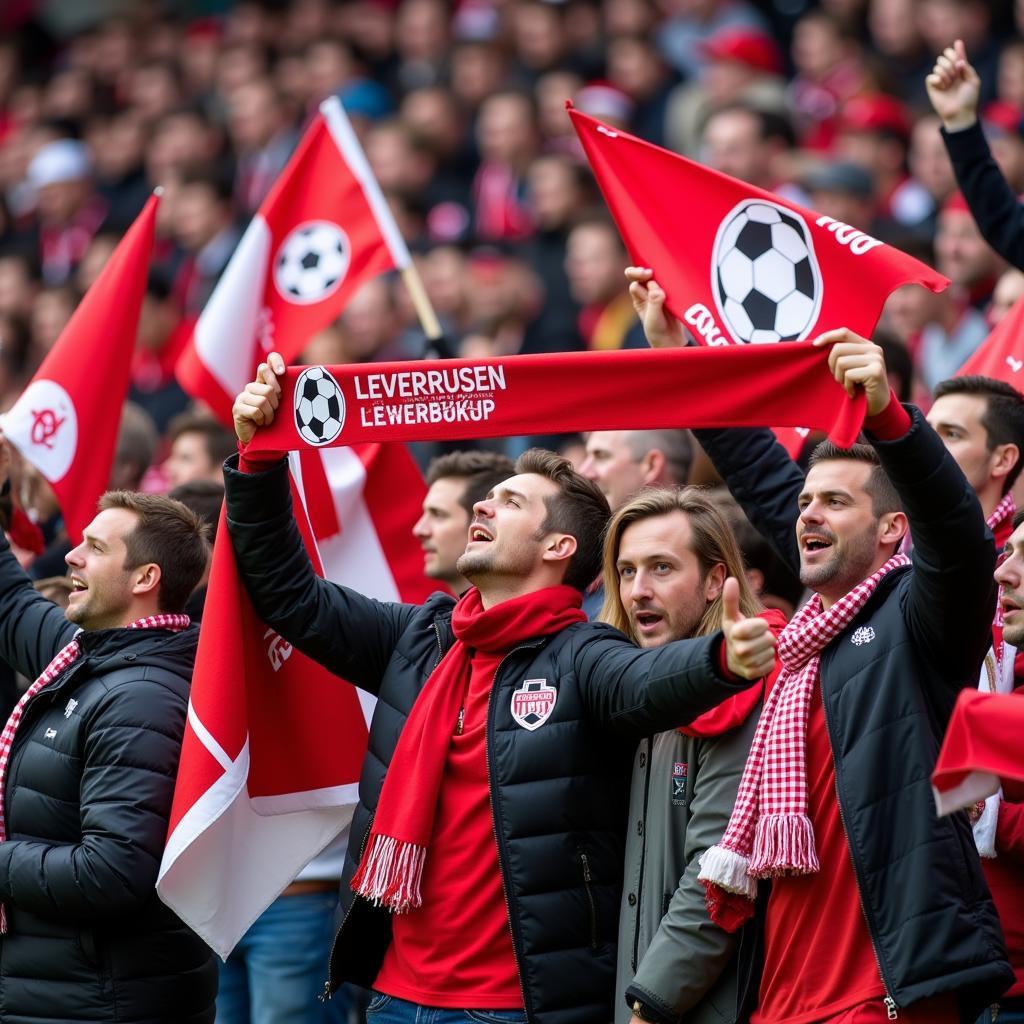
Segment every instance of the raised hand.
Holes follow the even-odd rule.
[[[948,47],[938,56],[933,70],[926,78],[926,88],[933,107],[948,131],[957,131],[971,126],[976,122],[980,91],[980,78],[968,61],[964,41],[957,39],[952,47]]]
[[[776,640],[765,620],[758,617],[744,618],[739,605],[739,584],[735,578],[729,577],[725,582],[722,594],[723,609],[722,630],[725,638],[728,669],[736,675],[752,680],[767,676],[774,668]]]
[[[820,335],[812,342],[815,347],[831,346],[829,354],[829,365],[836,379],[852,398],[858,386],[863,387],[867,398],[867,416],[873,416],[883,411],[889,404],[891,392],[887,376],[883,350],[877,345],[844,327]]]
[[[630,266],[625,269],[625,274],[630,283],[629,292],[635,310],[641,322],[648,341],[653,348],[672,348],[685,347],[687,343],[683,328],[679,321],[664,309],[665,292],[653,278],[653,270]]]
[[[273,352],[268,355],[267,361],[260,364],[254,381],[247,384],[244,389],[236,398],[232,411],[235,432],[240,441],[247,443],[251,440],[258,428],[267,426],[272,422],[281,397],[281,387],[277,377],[285,372],[284,360],[278,353]]]

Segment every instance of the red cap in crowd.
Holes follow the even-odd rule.
[[[887,132],[906,138],[910,136],[911,122],[905,107],[899,100],[882,93],[871,93],[853,97],[843,106],[840,116],[840,131],[855,132]]]
[[[702,44],[703,53],[708,59],[729,60],[744,64],[754,69],[775,74],[781,73],[783,66],[781,53],[772,38],[760,32],[747,29],[729,29],[716,34]]]

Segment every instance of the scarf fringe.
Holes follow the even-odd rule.
[[[816,853],[814,830],[810,819],[803,813],[765,814],[757,820],[749,870],[754,878],[766,878],[789,874],[808,874],[817,872],[820,867]]]
[[[364,898],[397,914],[402,914],[421,905],[421,885],[427,847],[398,840],[391,836],[372,834],[369,846],[351,883],[352,889]]]
[[[697,880],[739,895],[753,901],[756,897],[757,885],[755,878],[750,874],[748,858],[721,845],[716,845],[706,850],[700,857],[700,870]]]

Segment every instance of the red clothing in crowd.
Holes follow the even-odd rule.
[[[392,918],[392,939],[374,987],[385,994],[426,1006],[480,1009],[517,1009],[524,1005],[514,954],[490,803],[485,743],[488,700],[501,657],[477,651],[473,658],[462,732],[451,739],[422,881],[422,906]]]

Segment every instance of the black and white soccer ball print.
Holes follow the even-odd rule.
[[[810,232],[802,217],[787,208],[761,200],[745,200],[723,219],[717,234],[712,259],[712,287],[720,315],[736,341],[744,343],[768,343],[805,340],[817,321],[821,306],[822,282]]]
[[[347,236],[338,225],[328,221],[309,221],[294,228],[280,245],[274,258],[273,274],[277,290],[288,301],[304,305],[323,301],[341,285],[349,266],[351,248]]]
[[[295,423],[301,437],[313,446],[327,445],[341,433],[345,418],[345,402],[341,390],[333,376],[322,366],[312,366],[303,371],[297,380],[294,393]]]

